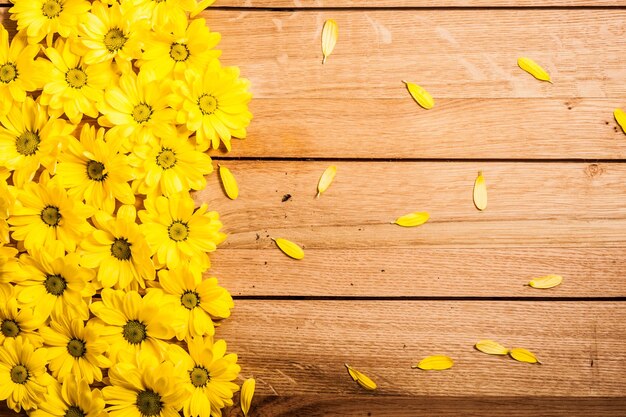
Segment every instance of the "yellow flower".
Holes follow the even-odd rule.
[[[111,366],[111,361],[103,355],[108,347],[107,343],[99,338],[99,330],[92,319],[86,326],[82,319],[74,317],[68,311],[64,314],[54,315],[48,327],[42,328],[40,332],[48,351],[49,367],[53,375],[59,380],[70,379],[73,375],[90,384],[96,381],[102,381],[103,376],[101,368],[107,368]]]
[[[4,295],[7,298],[13,294],[13,285],[24,279],[24,273],[20,264],[17,259],[18,250],[10,247],[0,246],[0,294]]]
[[[105,131],[102,127],[96,131],[95,127],[85,124],[82,129],[79,141],[73,138],[69,142],[67,148],[60,154],[56,177],[65,188],[69,188],[68,195],[72,198],[85,201],[90,206],[103,210],[108,213],[113,213],[116,203],[116,199],[125,204],[135,204],[135,196],[128,183],[133,177],[132,169],[129,165],[128,158],[125,154],[121,153],[121,140],[108,135],[108,140],[105,141]]]
[[[119,80],[119,85],[107,88],[104,95],[104,100],[97,106],[102,114],[98,120],[101,126],[108,127],[114,127],[111,132],[131,139],[123,145],[130,151],[135,143],[144,144],[156,137],[172,137],[176,135],[176,130],[173,123],[176,115],[175,111],[169,107],[169,80],[157,80],[152,73],[142,71],[138,75],[132,72],[122,75]]]
[[[148,0],[134,0],[133,3],[138,9],[138,14],[151,20],[153,29],[161,26],[173,20],[186,20],[186,13],[190,13],[191,17],[193,17],[215,2],[215,0],[164,0],[160,1]]]
[[[218,285],[216,278],[208,278],[203,280],[202,275],[199,271],[190,270],[186,268],[179,268],[172,270],[159,270],[159,282],[164,292],[173,295],[179,301],[177,307],[177,314],[184,317],[186,325],[181,333],[177,334],[177,338],[180,340],[214,334],[214,328],[212,317],[219,318],[226,318],[230,316],[230,310],[234,305],[231,295],[223,288]]]
[[[26,410],[35,408],[42,400],[47,387],[55,380],[46,372],[46,349],[42,348],[35,349],[32,344],[22,337],[6,339],[4,345],[0,347],[0,400],[6,400],[8,407],[16,412],[20,412],[22,408]]]
[[[81,121],[83,114],[93,118],[97,118],[99,114],[95,103],[102,100],[105,88],[115,82],[117,75],[113,70],[111,63],[105,62],[99,64],[85,65],[80,56],[72,52],[71,47],[74,41],[70,40],[66,42],[62,39],[58,39],[53,47],[46,48],[45,53],[49,60],[39,59],[37,62],[40,67],[40,78],[42,78],[43,91],[40,97],[40,103],[47,106],[49,113],[58,116],[64,113],[72,123],[77,124]]]
[[[176,417],[183,403],[189,395],[181,383],[183,376],[177,370],[170,361],[161,361],[155,357],[144,352],[117,364],[108,372],[111,385],[104,388],[103,393],[105,401],[109,405],[106,409],[111,417]]]
[[[35,311],[33,308],[18,308],[18,303],[15,297],[15,293],[12,288],[10,292],[0,291],[0,345],[1,347],[6,339],[20,336],[28,340],[34,347],[41,347],[43,343],[43,339],[37,332],[40,327],[43,326],[47,318],[43,313]]]
[[[145,236],[152,254],[156,254],[156,259],[159,265],[166,265],[170,269],[189,262],[207,269],[211,264],[207,253],[216,250],[217,245],[225,240],[226,235],[218,231],[222,225],[217,212],[213,211],[208,212],[208,207],[205,203],[195,210],[195,202],[186,192],[173,195],[168,198],[161,196],[154,198],[147,198],[144,202],[145,210],[139,211],[139,217],[142,221],[141,230]]]
[[[130,164],[137,168],[136,179],[133,183],[133,188],[142,194],[149,195],[162,194],[166,196],[189,190],[202,190],[206,185],[205,176],[213,171],[211,159],[207,154],[195,150],[193,146],[188,142],[188,136],[183,135],[162,138],[155,144],[135,146],[130,155]]]
[[[0,114],[6,115],[12,106],[14,101],[21,103],[26,99],[26,93],[34,91],[40,87],[35,81],[33,76],[35,72],[34,59],[39,51],[39,45],[28,45],[24,31],[19,33],[9,43],[9,35],[6,29],[0,24]]]
[[[40,42],[46,35],[50,38],[56,33],[65,38],[75,34],[78,22],[83,19],[90,8],[89,2],[85,0],[11,0],[14,5],[10,10],[12,20],[17,20],[17,29],[20,31],[25,28],[29,43],[34,44]]]
[[[166,340],[173,338],[177,330],[173,327],[180,321],[172,317],[171,310],[176,301],[170,296],[166,296],[159,290],[154,290],[142,297],[135,291],[124,292],[120,290],[104,289],[101,294],[102,300],[93,303],[90,307],[93,314],[100,319],[101,325],[99,330],[100,336],[109,343],[108,355],[116,363],[120,352],[126,352],[134,354],[140,351],[145,351],[157,358],[162,358],[167,347]]]
[[[248,110],[247,103],[251,100],[251,95],[248,91],[249,81],[243,78],[239,78],[239,69],[235,67],[220,68],[219,60],[212,60],[204,74],[189,70],[185,72],[185,81],[176,83],[177,94],[183,102],[177,103],[177,123],[186,124],[188,129],[196,133],[196,141],[199,150],[206,150],[210,146],[217,149],[221,140],[229,151],[231,147],[231,137],[246,138],[246,129],[253,115]]]
[[[40,105],[28,96],[23,103],[12,107],[7,115],[0,118],[0,165],[4,166],[13,172],[13,181],[16,186],[20,186],[25,183],[30,181],[41,165],[52,173],[54,173],[58,153],[62,145],[68,138],[75,128],[64,120],[48,115],[46,107]]]
[[[11,226],[12,238],[18,241],[22,241],[26,249],[44,248],[55,241],[60,241],[66,250],[71,252],[75,250],[77,242],[81,241],[85,235],[92,230],[86,220],[93,212],[83,204],[69,198],[65,190],[55,181],[47,180],[43,174],[40,183],[26,183],[18,192],[16,204],[8,221]]]
[[[15,201],[15,189],[7,184],[6,178],[0,176],[0,245],[9,243],[9,228],[7,220],[12,212]],[[5,174],[9,174],[7,170]]]
[[[145,239],[135,221],[135,207],[126,205],[120,208],[115,218],[103,212],[99,212],[94,216],[93,221],[97,229],[91,235],[81,242],[81,265],[98,270],[97,279],[104,288],[114,287],[122,289],[132,289],[145,288],[145,280],[153,281],[155,277],[155,269],[150,258],[151,254]]]
[[[39,409],[29,412],[29,417],[108,417],[104,411],[105,403],[101,391],[97,389],[92,391],[86,381],[72,375],[64,380],[62,385],[55,383],[49,385],[47,392],[43,401],[38,404]]]
[[[170,347],[169,355],[174,363],[181,367],[187,372],[188,378],[184,384],[186,389],[193,393],[184,404],[183,410],[185,417],[207,416],[220,417],[222,408],[233,405],[232,396],[239,388],[233,381],[237,378],[241,368],[237,363],[237,354],[226,354],[226,342],[218,339],[214,344],[212,336],[203,338],[195,338],[187,343],[189,354],[175,344]]]
[[[203,71],[211,60],[219,57],[220,51],[212,49],[219,43],[220,37],[219,33],[210,32],[204,19],[194,19],[189,22],[185,19],[172,20],[163,25],[154,28],[152,35],[144,45],[145,52],[138,64],[142,70],[154,71],[158,78],[163,78],[172,75],[177,78],[182,78],[186,69],[191,69],[198,71]]]

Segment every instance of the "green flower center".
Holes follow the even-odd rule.
[[[198,98],[198,105],[201,111],[205,115],[209,115],[215,112],[218,106],[218,103],[216,98],[208,94],[204,94]]]
[[[40,216],[44,223],[51,227],[55,227],[59,225],[62,216],[58,207],[52,206],[47,206],[41,211]]]
[[[50,19],[55,18],[62,12],[63,8],[62,4],[57,0],[49,0],[42,4],[42,11],[43,15]]]
[[[210,380],[210,376],[208,371],[203,367],[196,366],[189,372],[190,380],[192,384],[196,387],[201,387],[205,386]]]
[[[188,290],[183,293],[181,297],[181,304],[186,308],[190,310],[194,309],[200,302],[200,297],[198,293],[193,291]]]
[[[125,261],[130,259],[132,255],[131,250],[131,245],[126,238],[116,238],[111,246],[111,255],[119,260]]]
[[[161,152],[157,155],[156,160],[157,165],[161,167],[162,169],[166,170],[172,168],[176,165],[177,161],[175,153],[171,149],[167,148],[162,148]]]
[[[126,44],[127,38],[122,30],[118,28],[111,28],[105,35],[103,41],[105,46],[110,53],[114,53],[120,49]]]
[[[69,406],[64,415],[64,417],[85,417],[85,413],[78,407],[74,406]]]
[[[67,287],[67,281],[62,276],[58,275],[48,275],[44,281],[44,285],[48,293],[56,296],[62,296]]]
[[[187,239],[189,233],[189,229],[186,223],[179,221],[175,221],[168,227],[168,233],[171,240],[177,241],[183,241]]]
[[[147,337],[146,330],[146,325],[137,320],[129,320],[123,327],[123,336],[129,343],[134,344],[139,344],[143,342]]]
[[[143,417],[150,417],[159,415],[163,407],[161,400],[161,396],[151,390],[145,390],[138,393],[136,403],[137,408]]]
[[[170,51],[170,57],[174,60],[179,62],[182,61],[186,61],[189,56],[189,51],[186,45],[184,44],[177,43],[173,43],[171,46]]]
[[[37,152],[40,142],[40,138],[38,133],[27,130],[20,135],[16,139],[16,148],[17,152],[23,155],[28,156],[33,154]]]
[[[13,320],[9,319],[4,319],[0,325],[0,332],[6,337],[11,337],[13,338],[17,336],[20,332],[20,328],[17,322]]]
[[[18,77],[18,72],[15,64],[9,62],[1,66],[0,67],[0,81],[4,83],[8,83],[14,80]]]
[[[143,123],[149,121],[151,117],[152,113],[152,107],[144,103],[140,103],[133,108],[132,115],[133,119],[138,123]]]
[[[79,339],[73,338],[68,342],[67,347],[68,353],[72,356],[76,358],[79,358],[84,356],[86,352],[86,348],[85,343],[84,341]]]
[[[14,365],[10,372],[11,379],[14,383],[19,384],[24,384],[28,381],[29,377],[29,373],[27,368],[25,366],[21,365]]]
[[[69,86],[73,88],[78,89],[82,88],[87,82],[87,75],[82,69],[78,68],[73,68],[68,70],[65,77],[66,81]]]
[[[99,182],[103,181],[107,178],[108,174],[104,172],[105,170],[105,165],[99,161],[91,160],[87,162],[86,169],[87,174],[88,178],[94,181],[99,181]]]

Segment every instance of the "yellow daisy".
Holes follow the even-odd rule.
[[[51,38],[53,34],[57,33],[65,38],[75,34],[78,22],[83,19],[90,8],[89,2],[85,0],[11,0],[14,6],[9,9],[11,19],[17,21],[17,29],[20,31],[25,28],[29,43],[34,44],[40,42],[43,38],[47,36]]]
[[[54,380],[46,371],[46,349],[42,348],[35,349],[27,339],[19,337],[6,339],[4,345],[0,347],[0,400],[6,400],[8,407],[16,412],[20,412],[22,408],[26,410],[36,408],[43,399],[46,389]]]
[[[85,324],[80,318],[74,318],[67,312],[61,315],[55,315],[48,327],[43,327],[40,332],[47,347],[48,353],[49,367],[53,375],[59,380],[64,380],[73,375],[90,384],[96,381],[103,381],[102,368],[107,368],[111,366],[110,360],[103,355],[109,346],[105,341],[100,339],[99,330],[93,320]]]
[[[216,250],[218,244],[225,240],[226,235],[218,230],[223,226],[216,211],[208,211],[208,207],[205,203],[195,210],[195,202],[187,192],[172,195],[168,198],[161,196],[154,198],[148,197],[144,202],[145,209],[138,213],[142,223],[140,227],[156,260],[159,265],[165,265],[171,269],[190,262],[195,265],[200,265],[207,269],[210,265],[208,253]]]
[[[6,115],[12,106],[14,101],[21,103],[26,99],[26,93],[34,91],[40,87],[36,82],[34,77],[35,69],[34,60],[39,51],[39,45],[29,45],[24,32],[18,33],[9,43],[9,35],[6,29],[0,24],[0,114]]]
[[[49,113],[59,116],[64,113],[72,123],[77,124],[81,121],[83,114],[93,118],[98,117],[99,113],[96,107],[96,102],[103,100],[104,89],[115,82],[117,75],[113,70],[111,63],[107,62],[89,65],[84,64],[80,56],[72,52],[71,47],[74,41],[58,39],[53,47],[49,47],[44,50],[49,60],[39,59],[38,63],[41,73],[40,77],[44,78],[43,91],[40,97],[40,103],[47,106]]]
[[[165,24],[173,20],[187,20],[186,13],[190,13],[192,18],[215,2],[215,0],[163,0],[159,1],[149,0],[133,0],[132,4],[136,6],[140,15],[149,19],[152,23],[152,27],[156,28]]]
[[[142,297],[135,291],[124,292],[120,290],[104,289],[101,294],[102,300],[93,303],[90,307],[91,311],[102,322],[98,333],[109,345],[108,355],[116,363],[120,352],[135,353],[144,350],[155,357],[162,358],[167,347],[166,340],[173,338],[176,332],[175,325],[180,327],[182,322],[171,313],[175,300],[170,296],[166,296],[159,290],[154,290]]]
[[[96,127],[85,124],[82,129],[79,141],[73,138],[69,142],[67,148],[60,154],[56,177],[65,188],[69,188],[68,195],[73,198],[85,201],[90,206],[103,210],[108,213],[113,213],[117,199],[124,204],[135,204],[135,196],[128,182],[133,178],[133,173],[126,155],[121,152],[121,140],[109,136],[105,142],[105,131],[102,127],[96,131]]]
[[[93,211],[82,203],[69,198],[66,191],[56,181],[48,180],[43,174],[40,183],[27,183],[18,191],[16,204],[8,221],[11,226],[12,238],[18,241],[22,241],[26,249],[44,248],[51,243],[58,240],[63,244],[65,249],[71,252],[75,250],[77,242],[81,241],[86,234],[90,233],[92,229],[86,221]]]
[[[34,347],[41,347],[43,343],[43,339],[38,333],[38,329],[43,326],[47,318],[44,314],[37,312],[32,308],[18,308],[18,303],[13,290],[7,293],[0,291],[0,347],[7,338],[15,338],[19,336],[23,337],[29,341]]]
[[[220,42],[220,33],[210,32],[204,19],[195,19],[190,22],[186,19],[172,20],[165,24],[154,28],[152,35],[146,42],[144,46],[145,51],[141,60],[137,62],[141,69],[154,71],[158,78],[164,78],[171,74],[178,78],[182,78],[186,69],[191,69],[202,72],[210,61],[220,56],[220,51],[212,49]]]
[[[249,124],[252,117],[247,105],[252,96],[248,91],[249,81],[243,78],[239,78],[239,69],[235,67],[220,68],[219,61],[214,60],[209,63],[206,71],[202,74],[191,70],[185,71],[185,81],[176,83],[177,95],[183,100],[177,104],[177,123],[185,124],[188,129],[196,133],[196,141],[199,150],[205,150],[211,146],[217,150],[221,139],[227,149],[231,149],[231,137],[246,138],[246,128]]]
[[[63,384],[55,383],[49,385],[47,392],[43,401],[38,404],[39,409],[29,412],[29,417],[107,417],[107,413],[104,411],[105,403],[101,391],[98,389],[91,390],[87,381],[81,379],[73,375],[64,379]]]
[[[180,340],[214,334],[214,327],[212,318],[226,318],[230,316],[230,311],[234,306],[231,294],[217,283],[217,279],[212,277],[203,280],[202,274],[198,271],[190,270],[186,268],[179,268],[172,270],[159,270],[159,282],[163,291],[176,297],[179,302],[177,306],[177,314],[183,316],[187,325],[182,333],[177,334],[177,338]]]
[[[0,245],[9,243],[9,228],[7,220],[12,212],[15,201],[15,189],[7,184],[6,178],[0,176]],[[8,171],[6,171],[7,175]]]
[[[145,288],[145,280],[153,281],[155,277],[155,268],[150,258],[151,254],[145,239],[135,221],[136,214],[134,206],[125,205],[118,210],[116,218],[100,211],[94,216],[93,221],[97,229],[91,235],[81,242],[81,265],[98,270],[97,278],[101,285],[106,288],[114,287],[122,289],[132,289]]]
[[[227,346],[225,340],[217,340],[214,344],[211,336],[203,338],[195,338],[187,343],[189,353],[177,346],[173,345],[168,352],[170,357],[173,362],[187,371],[188,378],[184,385],[192,394],[184,404],[183,409],[185,417],[209,416],[214,417],[222,417],[221,409],[233,405],[232,396],[239,388],[233,381],[237,378],[241,368],[237,363],[237,354],[225,354]]]
[[[39,167],[42,166],[54,173],[58,153],[63,143],[65,143],[75,128],[64,120],[48,115],[46,107],[40,105],[28,96],[23,103],[12,107],[7,115],[0,118],[0,166],[4,166],[13,172],[14,185],[19,186],[32,180]]]
[[[0,294],[4,295],[7,299],[12,296],[14,290],[12,284],[18,283],[24,279],[24,273],[21,266],[17,258],[18,253],[17,249],[10,247],[0,246]]]

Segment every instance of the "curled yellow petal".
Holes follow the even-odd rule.
[[[422,107],[427,110],[433,108],[435,103],[433,98],[425,89],[418,85],[411,82],[408,82],[403,80],[410,94],[417,103]]]
[[[405,227],[413,227],[418,226],[423,224],[429,220],[430,216],[428,212],[414,212],[400,217],[396,219],[395,224]]]
[[[474,184],[473,197],[474,203],[477,209],[481,211],[486,209],[487,205],[487,189],[484,177],[482,173],[483,172],[479,172]]]
[[[500,344],[494,341],[490,340],[481,340],[475,344],[475,348],[480,351],[487,354],[494,355],[504,355],[508,354],[509,350]]]
[[[290,257],[295,259],[300,260],[304,258],[304,252],[302,248],[296,244],[286,239],[281,238],[273,239],[277,245],[284,253]]]
[[[429,356],[423,359],[416,365],[412,366],[412,368],[418,368],[424,370],[444,370],[448,369],[452,367],[454,363],[452,359],[446,356],[442,355],[435,355],[433,356]]]
[[[322,193],[326,191],[332,182],[336,174],[337,170],[336,166],[329,166],[323,173],[320,178],[318,184],[318,192],[316,197],[319,198]]]
[[[525,71],[532,75],[537,79],[542,81],[546,81],[552,83],[549,74],[538,64],[533,60],[529,58],[524,57],[520,57],[518,60],[518,66]]]
[[[244,416],[247,416],[249,411],[252,400],[254,394],[256,383],[254,378],[250,378],[245,380],[241,387],[240,400],[242,412],[244,413]]]
[[[526,349],[522,348],[514,348],[509,350],[509,355],[514,359],[519,362],[532,363],[536,363],[540,364],[539,360],[538,360],[534,354]]]
[[[546,289],[554,287],[560,285],[564,279],[558,275],[548,275],[546,276],[532,279],[529,283],[529,286],[540,289]]]
[[[228,197],[233,200],[237,198],[239,193],[238,185],[231,171],[227,168],[218,164],[220,177],[221,178],[224,189]]]
[[[626,133],[626,112],[620,108],[616,108],[618,109],[615,109],[613,114],[615,119],[622,129],[623,132]]]
[[[370,378],[361,372],[354,369],[347,364],[343,366],[345,366],[349,374],[355,382],[356,382],[362,387],[368,390],[374,390],[377,388],[377,384]]]
[[[336,21],[332,19],[329,19],[325,21],[322,31],[322,49],[323,57],[322,64],[324,64],[327,58],[332,52],[335,46],[338,39],[338,25]]]

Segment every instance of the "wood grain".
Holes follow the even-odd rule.
[[[272,8],[337,8],[369,8],[373,7],[396,8],[419,7],[419,8],[436,7],[551,7],[614,6],[626,6],[625,0],[218,0],[213,7],[249,7]]]

